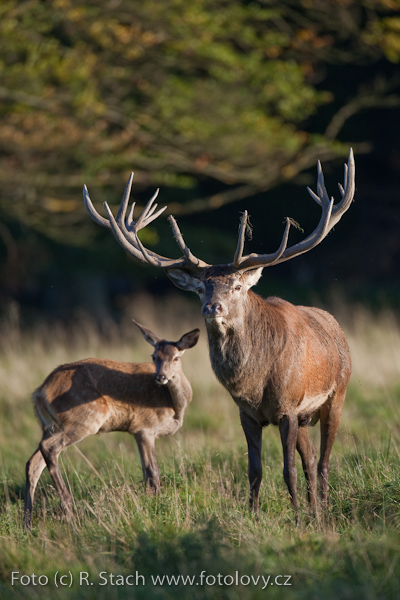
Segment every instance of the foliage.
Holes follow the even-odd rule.
[[[187,194],[191,202],[170,207],[176,213],[213,208],[266,189],[314,164],[317,158],[325,159],[348,151],[348,142],[342,146],[336,140],[346,118],[363,108],[390,101],[387,84],[373,90],[376,71],[372,68],[366,81],[357,81],[344,99],[339,93],[340,81],[325,77],[330,65],[373,65],[385,57],[395,63],[400,55],[398,1],[390,0],[327,1],[323,0],[236,2],[201,0],[193,4],[181,0],[102,3],[78,0],[5,0],[0,7],[0,162],[1,206],[3,214],[49,235],[59,236],[61,226],[69,242],[83,242],[88,234],[88,222],[81,212],[80,189],[86,182],[99,200],[107,198],[117,185],[120,189],[129,170],[136,169],[138,187],[155,186],[193,190]],[[213,182],[211,198],[195,199],[200,181]],[[328,102],[333,107],[317,126],[313,120]],[[364,83],[362,95],[356,86]]]

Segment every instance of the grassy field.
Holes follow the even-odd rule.
[[[183,428],[174,437],[158,440],[156,450],[162,478],[162,493],[156,499],[145,496],[139,459],[134,440],[126,434],[109,434],[88,439],[62,454],[62,472],[74,496],[74,516],[68,523],[62,519],[58,498],[47,472],[43,473],[37,491],[31,535],[21,528],[25,480],[25,463],[40,441],[40,428],[33,415],[30,393],[57,364],[90,356],[147,362],[152,351],[126,317],[120,326],[105,321],[102,334],[82,316],[70,327],[41,324],[22,332],[14,309],[1,326],[0,355],[0,410],[0,598],[75,598],[79,599],[150,598],[195,598],[237,599],[257,598],[352,599],[398,598],[400,594],[400,327],[392,313],[374,316],[359,307],[338,315],[350,342],[353,360],[353,373],[339,432],[332,456],[330,506],[325,519],[310,518],[306,509],[306,491],[299,460],[297,468],[302,508],[297,526],[294,522],[282,473],[282,453],[277,427],[264,430],[263,462],[264,475],[261,493],[262,511],[258,522],[247,512],[247,450],[235,405],[213,376],[209,363],[204,326],[197,305],[192,308],[178,297],[164,303],[162,325],[152,299],[137,299],[126,312],[172,340],[198,325],[203,333],[198,346],[184,354],[184,368],[192,383],[195,396],[187,411]],[[311,431],[318,445],[318,426]]]

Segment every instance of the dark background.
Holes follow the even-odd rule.
[[[253,225],[253,239],[246,242],[246,252],[272,253],[279,245],[286,215],[295,219],[305,232],[291,231],[290,244],[309,234],[319,221],[320,210],[307,193],[306,186],[316,189],[316,158],[321,157],[328,193],[340,198],[336,182],[343,182],[343,165],[351,145],[356,157],[356,201],[326,240],[310,253],[265,271],[257,290],[263,295],[280,295],[292,301],[330,305],[339,299],[344,303],[362,303],[376,310],[388,306],[397,310],[399,297],[400,223],[399,67],[400,31],[397,2],[257,2],[210,3],[203,0],[195,8],[201,34],[210,33],[203,44],[194,45],[196,22],[190,8],[179,2],[163,2],[163,13],[156,2],[144,2],[139,9],[126,2],[105,3],[101,11],[95,3],[57,2],[8,2],[3,9],[0,37],[1,78],[0,93],[0,312],[6,315],[11,305],[19,307],[23,320],[70,318],[83,308],[99,318],[108,313],[117,318],[131,295],[145,291],[161,296],[174,288],[161,271],[134,263],[117,244],[111,233],[94,224],[84,211],[81,190],[85,182],[100,213],[104,199],[117,209],[130,169],[136,169],[133,196],[141,206],[160,185],[159,204],[167,204],[178,219],[184,238],[194,254],[211,263],[231,262],[236,245],[240,213],[247,208]],[[180,256],[164,214],[144,234],[144,243],[163,255]],[[239,198],[213,210],[210,200],[218,194],[227,199],[233,189]],[[328,126],[340,114],[346,115],[334,132]],[[192,200],[200,200],[200,209],[190,210]],[[146,51],[129,54],[136,44]],[[115,44],[107,42],[109,30],[115,37]],[[226,105],[227,117],[223,123],[220,112]],[[261,115],[254,125],[248,115]],[[298,89],[299,105],[292,105]],[[207,104],[211,89],[216,96]],[[291,148],[292,140],[304,140]]]

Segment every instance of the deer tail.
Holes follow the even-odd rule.
[[[41,423],[43,428],[48,427],[54,425],[60,425],[57,415],[48,400],[46,392],[43,388],[39,388],[34,391],[33,396],[33,401],[35,412],[38,418]]]

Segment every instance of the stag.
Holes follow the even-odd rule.
[[[94,222],[111,229],[119,243],[127,252],[140,261],[163,269],[175,285],[184,290],[196,292],[202,301],[201,311],[206,325],[211,363],[214,373],[239,407],[241,422],[248,445],[248,474],[250,489],[250,507],[257,513],[262,475],[261,451],[263,427],[272,424],[279,427],[283,450],[284,466],[283,473],[293,508],[298,509],[297,478],[295,451],[299,452],[307,484],[309,506],[315,513],[317,506],[317,472],[319,481],[322,505],[326,507],[331,451],[338,429],[351,369],[350,353],[344,334],[333,316],[321,309],[294,305],[276,297],[262,299],[250,289],[258,282],[264,268],[279,264],[311,250],[323,240],[351,205],[355,190],[355,164],[351,149],[344,173],[344,186],[339,185],[341,200],[337,203],[327,195],[321,165],[318,160],[317,194],[307,187],[311,196],[321,208],[321,218],[315,230],[307,237],[293,246],[287,246],[291,219],[287,220],[280,247],[273,253],[243,255],[245,233],[248,222],[247,210],[242,216],[237,245],[232,264],[210,265],[194,256],[186,244],[174,218],[168,217],[174,236],[183,254],[180,259],[170,259],[144,247],[138,237],[138,232],[159,216],[166,207],[156,210],[157,191],[144,208],[137,220],[133,220],[134,202],[128,212],[133,173],[129,179],[118,213],[115,218],[106,202],[107,218],[102,217],[93,206],[85,185],[83,193],[86,207]],[[319,420],[321,429],[320,458],[317,467],[317,452],[309,436],[308,425],[315,425]]]
[[[47,466],[66,513],[71,512],[72,500],[60,471],[58,460],[61,451],[91,435],[116,431],[125,431],[133,435],[137,443],[147,490],[158,494],[160,487],[159,471],[155,455],[155,438],[173,434],[182,426],[185,409],[192,398],[192,390],[189,382],[183,372],[180,359],[185,350],[193,347],[198,341],[199,329],[188,332],[176,342],[166,341],[145,327],[134,321],[145,338],[154,348],[152,356],[153,363],[125,363],[104,359],[87,359],[60,366],[50,373],[43,383],[33,394],[34,408],[43,428],[43,436],[38,448],[26,464],[26,481],[24,523],[27,529],[32,529],[32,512],[35,490],[42,471]]]

